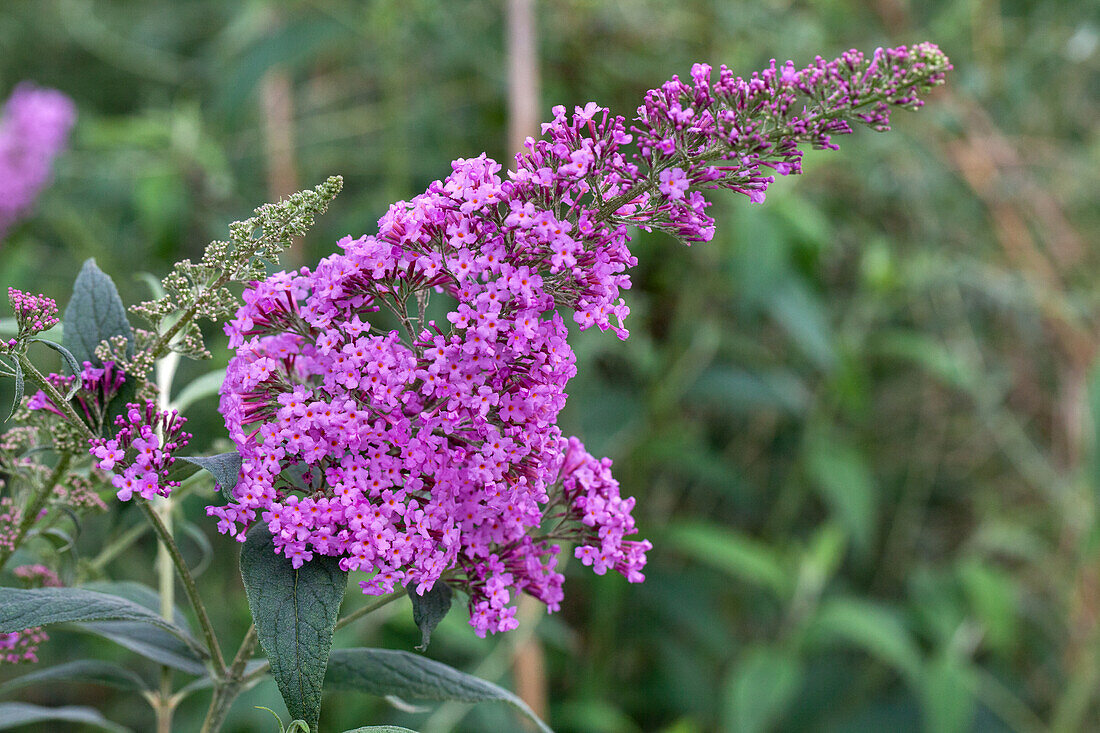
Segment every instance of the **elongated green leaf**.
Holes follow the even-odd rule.
[[[128,581],[109,580],[89,582],[83,585],[85,589],[120,597],[133,602],[159,615],[161,610],[161,599],[159,593],[151,587],[136,581]],[[172,622],[182,629],[190,631],[187,619],[177,604],[173,609]]]
[[[263,524],[257,524],[249,533],[241,551],[240,564],[243,581],[260,642],[270,662],[273,676],[292,717],[306,720],[312,730],[316,730],[320,714],[321,694],[334,629],[347,581],[347,573],[339,569],[337,558],[318,556],[294,570],[289,559],[275,553],[271,534]]]
[[[870,549],[876,525],[876,491],[871,472],[863,455],[856,447],[841,436],[823,428],[811,431],[807,438],[805,449],[806,470],[821,498],[837,519],[849,531],[856,549],[866,552]]]
[[[782,649],[767,647],[757,647],[744,653],[734,669],[727,685],[727,696],[725,702],[725,729],[745,733],[759,733],[772,729],[778,718],[798,690],[802,674],[801,666],[797,657]]]
[[[381,697],[388,695],[431,700],[468,702],[499,701],[511,704],[537,724],[542,731],[550,732],[550,728],[538,718],[522,700],[512,693],[485,680],[466,674],[439,662],[405,651],[367,648],[338,649],[332,653],[325,682],[327,690],[356,691]]]
[[[232,501],[233,497],[232,493],[238,480],[242,463],[241,456],[236,452],[229,452],[211,456],[181,457],[181,459],[206,470],[213,475],[223,497],[228,501]]]
[[[107,639],[146,658],[161,664],[193,675],[202,676],[208,673],[202,659],[190,645],[182,641],[175,636],[159,628],[143,623],[127,621],[106,621],[73,624],[75,628]]]
[[[22,367],[18,357],[13,357],[15,385],[13,402],[8,414],[5,418],[5,421],[9,420],[13,415],[24,395],[24,377]]]
[[[30,341],[43,344],[59,353],[68,368],[71,375],[78,376],[82,373],[82,367],[76,360],[73,354],[66,348],[62,345],[45,339],[35,338]],[[79,380],[76,380],[71,391],[67,396],[71,398],[80,385]]]
[[[182,413],[191,405],[203,399],[218,395],[225,378],[225,369],[219,371],[208,373],[192,381],[182,389],[172,402],[173,407]]]
[[[130,733],[130,729],[107,720],[96,710],[90,707],[74,706],[51,708],[23,703],[0,703],[0,731],[31,724],[59,721],[89,725],[115,733]]]
[[[91,683],[131,691],[150,689],[147,683],[135,673],[117,664],[96,660],[79,660],[50,667],[35,669],[0,685],[0,695],[28,687],[32,687],[46,683],[62,681],[69,682]]]
[[[923,671],[919,687],[926,730],[942,733],[963,733],[974,729],[975,703],[972,691],[975,686],[974,675],[967,661],[949,652],[930,662]]]
[[[140,605],[124,598],[79,588],[42,588],[29,590],[9,588],[0,588],[0,633],[19,631],[27,628],[67,622],[130,621],[153,625],[163,629],[185,642],[197,652],[201,649],[188,632]]]
[[[722,570],[746,582],[771,589],[780,596],[785,596],[790,592],[791,579],[782,557],[775,549],[727,528],[701,523],[681,523],[671,526],[662,538],[662,543],[694,559]]]
[[[812,628],[813,639],[829,643],[848,643],[861,648],[881,661],[893,667],[913,681],[919,676],[921,661],[920,653],[909,631],[895,612],[887,607],[854,598],[836,598],[822,603],[813,621]]]
[[[442,582],[437,582],[433,587],[422,595],[418,594],[414,585],[408,586],[406,590],[412,602],[413,618],[415,624],[421,631],[422,636],[421,644],[416,647],[420,652],[426,650],[432,633],[446,615],[452,604],[453,592],[449,586]]]
[[[111,278],[96,266],[95,259],[86,260],[74,284],[72,297],[64,312],[63,323],[63,344],[80,364],[87,360],[98,367],[103,365],[95,356],[94,351],[101,341],[120,335],[130,340],[127,349],[128,356],[133,356],[133,338],[125,307]]]

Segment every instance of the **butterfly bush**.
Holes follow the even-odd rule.
[[[222,532],[243,541],[245,528],[262,520],[273,534],[276,550],[298,567],[318,554],[339,557],[342,568],[371,574],[359,584],[367,594],[387,594],[400,584],[422,594],[441,581],[468,592],[471,623],[480,635],[515,628],[515,597],[526,592],[556,611],[563,598],[558,556],[563,542],[598,575],[614,569],[632,582],[641,582],[650,542],[635,538],[634,499],[622,497],[608,458],[597,459],[556,426],[575,367],[564,312],[583,330],[594,326],[625,338],[627,270],[637,262],[628,249],[630,227],[668,231],[687,243],[712,239],[715,227],[703,192],[724,187],[761,203],[774,176],[801,172],[802,147],[835,148],[832,136],[849,133],[852,121],[887,130],[891,109],[920,107],[919,93],[940,82],[951,65],[935,45],[923,44],[861,54],[855,51],[799,69],[789,62],[743,78],[696,63],[689,82],[675,78],[647,94],[632,125],[592,102],[570,114],[559,105],[507,174],[486,155],[453,161],[451,174],[409,201],[399,201],[378,221],[378,234],[340,240],[340,250],[316,265],[252,283],[227,331],[234,352],[221,393],[220,410],[244,462],[231,504],[207,508]],[[449,312],[439,321],[426,317],[430,298],[444,298]],[[122,448],[97,445],[95,454],[108,463]],[[400,327],[381,328],[383,313]]]
[[[0,123],[0,240],[16,221],[24,216],[48,181],[54,158],[66,147],[69,134],[76,118],[76,108],[71,99],[57,90],[41,88],[26,82],[17,86],[6,103]]]

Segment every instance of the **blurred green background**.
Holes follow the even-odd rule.
[[[481,642],[456,608],[433,638],[429,655],[523,691],[560,732],[723,731],[1071,731],[1100,729],[1100,457],[1098,453],[1100,261],[1100,4],[1044,0],[760,0],[544,0],[535,4],[542,118],[553,104],[601,103],[630,118],[647,89],[703,60],[747,74],[767,63],[932,39],[957,67],[919,114],[897,113],[893,132],[842,137],[840,152],[809,154],[803,178],[778,180],[762,207],[732,195],[715,197],[716,239],[689,249],[662,235],[637,235],[630,340],[587,331],[574,339],[580,367],[561,426],[610,458],[653,549],[644,585],[570,566],[562,613],[530,616],[520,631]],[[509,157],[505,1],[5,0],[0,8],[0,97],[23,78],[64,90],[80,107],[73,143],[32,216],[0,245],[1,282],[66,300],[81,260],[94,256],[130,304],[149,295],[137,272],[165,274],[174,260],[194,256],[262,201],[342,173],[346,190],[291,256],[293,264],[313,263],[344,234],[370,233],[389,202],[417,194],[460,156]],[[521,724],[503,707],[432,706],[416,713],[366,696],[328,696],[322,722],[329,731],[388,721],[427,731],[521,731]],[[195,495],[184,508],[212,545],[214,561],[200,578],[221,632],[235,644],[249,624],[233,543],[215,533]],[[144,703],[84,685],[19,692],[37,704],[91,704],[138,731],[151,728]],[[416,639],[407,603],[390,606],[379,621],[340,632],[335,643],[411,649]],[[285,712],[270,681],[240,698],[227,731],[273,730],[260,704]],[[59,630],[42,652],[44,663],[85,656],[136,657],[100,641]],[[224,431],[210,399],[191,407],[194,452],[207,452]],[[105,537],[139,521],[127,510],[86,522],[78,547],[92,555]],[[151,538],[109,566],[111,575],[153,583]],[[224,341],[211,329],[214,363],[185,363],[182,382],[225,366]],[[196,730],[207,700],[199,693],[182,706],[176,729]]]

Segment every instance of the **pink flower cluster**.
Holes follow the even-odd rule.
[[[800,70],[790,61],[779,67],[773,58],[769,67],[745,80],[723,65],[715,76],[709,64],[694,64],[690,83],[676,78],[647,93],[632,131],[637,134],[640,159],[658,174],[658,190],[668,199],[661,208],[668,226],[684,240],[709,240],[713,235],[713,221],[704,213],[707,203],[697,191],[701,188],[724,188],[747,195],[753,203],[762,203],[774,175],[801,174],[802,143],[817,149],[838,149],[831,136],[852,133],[850,119],[885,132],[892,108],[916,109],[923,105],[919,93],[942,82],[951,64],[936,45],[925,42],[912,47],[878,48],[870,58],[853,49],[830,61],[818,56],[813,63]]]
[[[103,367],[96,367],[90,362],[84,361],[80,377],[82,389],[74,396],[75,406],[89,425],[96,425],[105,408],[118,393],[125,381],[125,373],[120,370],[114,362],[104,362]],[[28,402],[28,410],[45,410],[60,416],[65,415],[41,389],[33,395]],[[52,373],[47,376],[47,380],[62,393],[66,393],[77,377]]]
[[[7,664],[34,663],[38,661],[37,653],[39,645],[49,640],[48,634],[40,627],[33,627],[21,631],[5,633],[0,633],[0,663]]]
[[[11,225],[26,213],[48,180],[53,160],[65,147],[76,116],[76,109],[71,99],[59,91],[39,88],[28,82],[17,86],[5,105],[3,116],[0,120],[0,239],[4,236]]]
[[[319,554],[340,557],[342,568],[373,573],[360,584],[366,594],[386,594],[399,584],[423,593],[440,580],[469,592],[471,623],[479,634],[515,628],[515,596],[524,591],[556,610],[562,598],[562,575],[555,569],[561,541],[574,542],[579,559],[601,574],[612,568],[634,583],[642,580],[648,542],[626,539],[636,534],[632,499],[622,499],[606,458],[598,462],[574,439],[565,440],[556,424],[576,363],[558,307],[569,308],[581,328],[613,329],[624,339],[626,270],[636,263],[627,246],[629,225],[667,230],[687,241],[710,239],[714,231],[700,188],[722,186],[761,199],[770,177],[759,175],[761,165],[788,173],[799,172],[798,142],[828,145],[827,135],[848,131],[833,120],[851,113],[853,101],[879,99],[912,106],[894,71],[904,65],[917,87],[947,63],[932,46],[913,52],[894,49],[852,69],[849,56],[799,72],[771,70],[744,82],[723,71],[712,85],[709,67],[695,66],[693,87],[675,80],[650,93],[639,113],[638,150],[631,155],[624,120],[591,103],[570,115],[557,106],[539,141],[530,138],[509,174],[486,156],[453,162],[451,175],[410,201],[397,202],[379,221],[378,235],[340,241],[343,252],[322,260],[315,269],[280,274],[249,286],[244,305],[225,329],[236,352],[228,367],[219,406],[244,462],[230,505],[207,508],[222,532],[243,540],[243,529],[260,518],[272,531],[276,549],[298,566]],[[791,112],[795,90],[822,102],[825,111]],[[446,323],[426,319],[432,296],[447,298]],[[393,316],[400,330],[383,330],[380,312]]]
[[[167,496],[179,482],[167,480],[168,471],[175,460],[173,452],[188,445],[191,435],[181,429],[186,420],[175,411],[159,411],[155,402],[150,400],[143,404],[128,403],[126,412],[115,419],[116,432],[112,438],[96,438],[90,441],[90,453],[99,460],[97,467],[102,470],[114,472],[110,481],[117,490],[117,498],[122,501],[129,501],[135,492],[145,499],[151,499],[158,495]]]
[[[18,325],[18,337],[5,342],[8,348],[15,348],[19,341],[34,335],[50,328],[58,323],[58,307],[55,300],[44,295],[32,295],[12,287],[8,287],[8,297]]]
[[[50,638],[40,627],[33,627],[20,631],[0,634],[0,664],[16,664],[25,662],[34,663],[38,661],[37,654],[38,646]],[[43,564],[17,566],[12,573],[28,587],[58,587],[62,585],[56,573]]]
[[[58,576],[53,570],[46,566],[41,564],[17,566],[12,572],[16,577],[23,581],[27,587],[61,587],[62,584]]]
[[[16,538],[18,534],[18,528],[22,521],[22,511],[9,496],[0,497],[0,548],[10,551],[14,551]]]

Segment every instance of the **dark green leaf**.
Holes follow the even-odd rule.
[[[82,372],[82,367],[76,360],[73,354],[66,348],[62,345],[48,340],[37,338],[32,339],[32,341],[41,343],[58,352],[62,357],[69,370],[70,374],[78,377]],[[66,398],[71,398],[80,386],[80,379],[75,380],[71,391]]]
[[[80,630],[100,636],[159,664],[173,668],[192,675],[201,676],[206,675],[208,671],[202,659],[191,646],[164,630],[142,623],[129,621],[78,622],[73,626]]]
[[[158,663],[195,675],[203,676],[208,672],[203,661],[207,655],[198,648],[198,643],[192,640],[185,643],[172,634],[153,626],[130,621],[106,621],[74,624],[77,629],[103,637]],[[120,597],[133,602],[160,616],[160,595],[150,587],[131,581],[88,582],[86,589]],[[177,606],[173,611],[173,623],[181,629],[188,629],[186,618]]]
[[[31,627],[70,622],[115,621],[133,621],[156,626],[165,630],[182,640],[198,653],[201,648],[188,632],[138,604],[124,598],[79,588],[44,588],[27,590],[11,588],[0,588],[0,633],[19,631]]]
[[[5,418],[5,422],[11,418],[19,404],[24,394],[24,377],[21,364],[19,360],[18,356],[13,357],[14,365],[14,370],[15,386],[13,402],[8,414]]]
[[[0,685],[0,694],[55,681],[90,683],[131,691],[150,689],[147,683],[135,673],[117,664],[96,660],[80,660],[45,668],[35,669]]]
[[[404,698],[467,702],[498,701],[509,703],[531,718],[542,731],[550,732],[550,728],[538,718],[522,700],[512,693],[485,680],[466,674],[439,662],[405,651],[365,648],[335,650],[331,656],[325,683],[329,690],[356,691],[381,697],[395,695]]]
[[[23,703],[0,703],[0,730],[4,730],[30,724],[51,721],[61,721],[89,725],[116,733],[129,733],[130,729],[107,720],[96,710],[90,707],[72,706],[51,708]]]
[[[336,557],[318,556],[294,570],[289,559],[275,553],[271,534],[261,522],[251,529],[241,551],[240,564],[243,581],[260,642],[270,662],[273,676],[292,717],[304,719],[316,730],[320,714],[321,694],[334,629],[347,581],[347,573],[339,569]]]
[[[238,480],[242,463],[241,456],[236,452],[229,452],[211,456],[179,457],[183,460],[209,471],[214,477],[224,498],[228,501],[233,501],[232,493]]]
[[[200,554],[200,558],[197,564],[191,568],[192,576],[197,577],[203,573],[209,566],[213,559],[214,551],[209,539],[199,526],[191,522],[184,522],[178,526],[182,532],[197,546]]]
[[[79,364],[87,361],[98,367],[103,365],[93,352],[101,341],[120,335],[128,338],[127,355],[132,356],[134,352],[132,330],[126,314],[126,309],[111,278],[96,266],[95,259],[86,260],[74,284],[72,297],[65,311],[63,321],[63,343]]]
[[[449,586],[442,582],[436,582],[433,587],[422,595],[418,594],[414,585],[410,584],[406,589],[412,603],[413,617],[414,622],[421,631],[422,636],[421,643],[415,648],[420,651],[425,651],[429,643],[432,632],[446,615],[452,604],[453,592]]]

